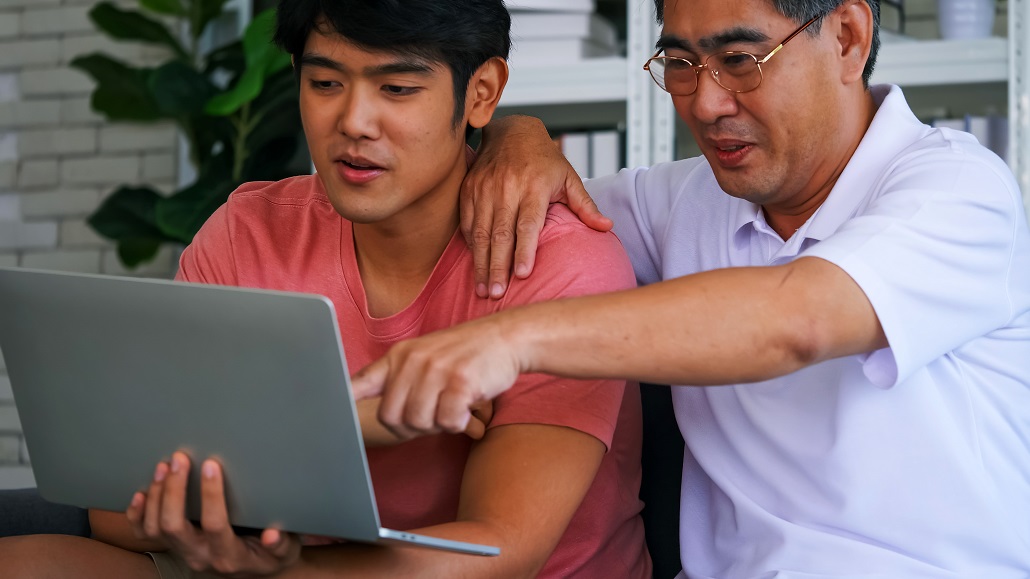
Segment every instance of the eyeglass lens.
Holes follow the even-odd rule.
[[[762,74],[756,57],[748,53],[738,52],[726,52],[711,55],[706,60],[707,68],[719,85],[728,90],[736,92],[745,92],[756,89],[762,81]],[[688,95],[696,90],[701,67],[680,58],[670,57],[656,57],[651,60],[649,68],[651,75],[660,87],[673,95]]]

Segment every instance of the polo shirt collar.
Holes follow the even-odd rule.
[[[892,85],[875,85],[870,89],[878,110],[855,152],[835,184],[830,194],[802,230],[806,238],[822,240],[835,233],[843,223],[852,217],[876,184],[883,172],[903,151],[924,135],[929,128],[915,117],[907,103],[900,87]]]

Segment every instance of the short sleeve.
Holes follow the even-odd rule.
[[[846,222],[837,232],[799,255],[824,258],[845,270],[863,290],[873,306],[889,342],[889,348],[864,357],[866,377],[879,386],[890,387],[908,378],[913,372],[967,342],[1007,323],[1013,317],[1010,283],[1013,256],[1024,221],[1016,185],[1002,162],[986,153],[952,145],[907,158],[891,172],[880,195],[860,214]]]
[[[238,285],[229,225],[229,204],[228,202],[217,209],[204,224],[195,236],[192,242],[185,249],[180,257],[179,266],[175,279],[181,281],[222,285]]]

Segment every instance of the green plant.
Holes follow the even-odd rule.
[[[135,67],[99,52],[77,58],[70,64],[96,80],[91,105],[109,121],[141,123],[172,120],[184,135],[197,179],[166,197],[151,187],[123,185],[113,192],[87,220],[97,233],[116,242],[119,258],[130,269],[153,258],[163,243],[188,244],[203,223],[237,186],[248,181],[280,179],[305,169],[296,88],[288,55],[271,43],[274,12],[269,9],[256,15],[240,40],[204,53],[200,49],[202,34],[223,12],[226,0],[138,0],[143,11],[121,9],[108,1],[97,4],[88,14],[97,28],[118,41],[140,42],[168,48],[170,58],[158,67]],[[184,39],[164,22],[174,20],[181,23]]]

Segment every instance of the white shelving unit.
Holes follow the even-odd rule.
[[[670,98],[654,85],[642,68],[642,64],[652,53],[659,29],[654,20],[650,0],[627,0],[627,56],[623,58],[606,58],[554,69],[543,67],[514,69],[501,107],[531,113],[559,105],[560,114],[576,115],[598,103],[618,105],[607,109],[613,125],[625,122],[627,166],[648,165],[673,159],[676,121]],[[914,91],[929,90],[933,100],[946,107],[963,94],[978,99],[984,95],[1006,105],[1010,124],[1010,160],[1024,195],[1024,202],[1030,215],[1030,102],[1030,11],[1030,0],[1008,0],[1008,37],[960,41],[930,40],[885,43],[881,47],[872,81],[876,83],[893,83]]]

